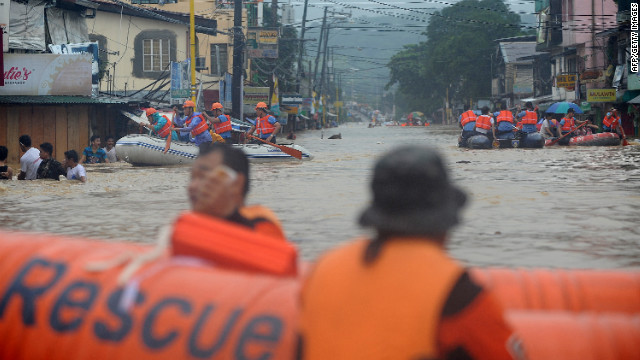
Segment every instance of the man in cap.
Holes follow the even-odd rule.
[[[213,128],[216,134],[220,135],[225,142],[230,142],[231,140],[232,125],[230,116],[223,113],[223,106],[219,102],[213,103],[211,109],[215,117],[210,117],[204,112],[203,115],[213,126]]]
[[[276,118],[268,114],[267,110],[268,110],[266,103],[260,101],[256,106],[255,110],[257,114],[256,123],[249,129],[248,134],[251,135],[257,130],[258,137],[262,139],[276,144],[276,136],[280,129],[281,125]]]
[[[465,269],[447,255],[444,248],[449,230],[459,222],[459,213],[466,201],[466,195],[450,181],[440,156],[430,148],[416,145],[400,147],[383,156],[375,166],[372,184],[373,202],[360,216],[360,225],[374,228],[377,234],[371,239],[363,238],[349,243],[322,256],[306,280],[301,295],[300,354],[307,359],[447,359],[452,358],[477,359],[513,359],[509,349],[519,350],[519,343],[503,318],[502,310],[493,295],[476,284]]]
[[[147,108],[145,111],[148,120],[151,127],[149,128],[153,134],[163,139],[168,139],[166,138],[170,136],[169,141],[173,140],[177,141],[179,139],[177,133],[173,129],[171,120],[166,117],[165,115],[161,115],[155,108]]]
[[[181,119],[177,114],[177,109],[173,108],[175,113],[174,120],[178,128],[177,131],[181,136],[190,134],[193,142],[198,146],[203,143],[212,142],[212,138],[209,132],[209,126],[206,120],[201,113],[195,113],[195,103],[190,100],[186,100],[183,106],[185,116]]]
[[[612,107],[606,114],[603,119],[602,124],[603,132],[617,132],[621,137],[622,131],[620,117],[618,114],[616,109]]]

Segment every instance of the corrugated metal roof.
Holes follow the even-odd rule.
[[[520,58],[536,54],[537,53],[535,49],[537,43],[533,42],[502,42],[499,44],[504,62],[509,63],[518,62]]]
[[[35,96],[6,95],[8,96],[0,96],[0,104],[128,104],[128,100],[111,97],[107,97],[103,96],[99,97],[73,96],[53,96],[51,95]]]

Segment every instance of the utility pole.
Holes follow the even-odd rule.
[[[196,102],[196,88],[195,84],[196,78],[196,72],[195,68],[196,64],[195,53],[195,28],[194,5],[194,0],[190,0],[190,62],[191,78],[191,82],[190,97],[192,101]],[[115,80],[115,73],[114,78]]]
[[[325,7],[323,20],[319,40],[316,58],[315,62],[315,66],[313,76],[313,80],[314,84],[313,86],[314,90],[316,89],[317,77],[319,60],[322,47],[325,30],[325,29],[328,7]]]
[[[272,0],[272,4],[271,8],[272,12],[272,27],[276,27],[277,25],[277,13],[278,1],[276,0]]]
[[[301,33],[299,47],[299,54],[297,66],[296,83],[296,91],[299,95],[300,91],[300,85],[302,69],[302,59],[304,51],[304,44],[305,26],[307,14],[307,10],[308,0],[305,0],[304,5]]]
[[[244,42],[242,30],[242,0],[234,0],[234,21],[233,34],[234,38],[233,49],[233,62],[232,85],[232,115],[240,119],[241,115],[242,91],[241,92],[242,78],[243,56],[245,43]]]

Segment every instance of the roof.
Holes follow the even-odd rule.
[[[51,95],[35,96],[13,95],[7,95],[5,96],[0,96],[0,104],[129,104],[128,100],[111,97],[102,96],[93,98],[84,96],[57,96]]]
[[[504,63],[525,62],[530,62],[530,60],[523,60],[520,58],[543,53],[536,52],[536,42],[500,42],[499,45],[500,50]]]
[[[102,11],[126,15],[130,16],[146,18],[175,23],[187,26],[190,24],[190,14],[177,12],[168,11],[134,5],[118,0],[90,0],[99,5],[98,11]],[[209,19],[196,15],[194,17],[194,27],[196,32],[211,35],[217,35],[217,21],[214,19]]]

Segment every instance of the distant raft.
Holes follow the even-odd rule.
[[[559,145],[587,146],[616,146],[620,145],[621,141],[617,133],[605,132],[603,133],[599,133],[581,136],[577,136],[571,137],[567,144],[562,141],[557,144]],[[544,144],[548,146],[553,140],[548,138]]]
[[[189,164],[193,163],[197,156],[198,152],[198,148],[195,144],[173,141],[170,143],[170,147],[166,154],[164,151],[166,144],[165,140],[154,136],[143,134],[135,134],[122,137],[116,143],[116,153],[119,158],[133,165],[140,166],[160,166]],[[297,159],[279,149],[277,147],[265,144],[234,144],[233,146],[243,150],[247,156],[251,161],[299,161]],[[308,150],[299,145],[293,144],[284,144],[282,145],[302,152],[302,160],[311,160],[313,157]]]

